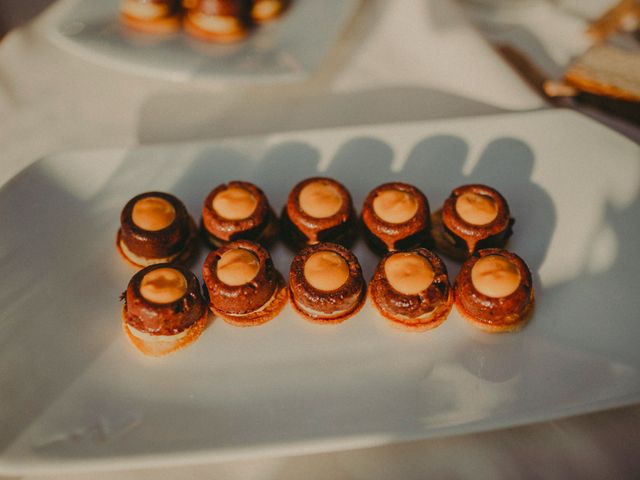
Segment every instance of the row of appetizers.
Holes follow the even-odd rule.
[[[291,0],[122,0],[120,4],[120,20],[125,26],[139,32],[153,34],[166,34],[178,31],[182,26],[186,32],[202,40],[221,43],[234,42],[245,38],[255,26],[276,19],[286,10]]]
[[[130,281],[124,296],[122,316],[124,330],[135,346],[145,354],[157,356],[172,352],[194,341],[206,327],[210,312],[237,326],[259,325],[273,319],[283,308],[289,296],[293,309],[303,318],[316,323],[331,324],[343,322],[361,309],[368,293],[371,301],[380,314],[395,326],[412,331],[424,331],[438,326],[447,318],[454,302],[461,316],[488,332],[517,331],[526,321],[533,307],[534,295],[530,271],[522,259],[506,250],[493,248],[478,250],[465,261],[452,288],[444,262],[436,254],[424,247],[387,253],[381,260],[367,288],[358,259],[348,248],[334,243],[318,243],[305,247],[295,255],[290,267],[288,285],[274,266],[267,249],[255,242],[241,240],[227,243],[209,254],[203,265],[204,295],[195,275],[184,266],[169,263],[152,265],[138,271]]]
[[[360,229],[371,248],[383,256],[368,286],[370,300],[380,314],[396,325],[416,332],[436,327],[446,319],[455,301],[460,314],[488,332],[519,330],[530,314],[534,296],[530,270],[520,257],[504,249],[514,222],[505,198],[490,186],[474,184],[455,188],[439,210],[431,214],[427,197],[415,186],[397,182],[380,185],[367,194],[358,222],[349,190],[332,178],[312,177],[293,186],[279,220],[263,192],[250,182],[235,181],[215,187],[204,200],[200,229],[205,240],[214,248],[203,265],[204,297],[194,274],[181,265],[194,255],[198,242],[198,228],[182,202],[171,194],[150,191],[132,198],[123,208],[117,242],[121,255],[134,265],[145,268],[132,277],[125,295],[124,324],[128,335],[141,350],[154,354],[166,353],[194,339],[205,326],[209,310],[234,325],[246,326],[261,324],[276,316],[289,296],[294,310],[307,320],[323,323],[340,323],[362,307],[367,289],[357,257],[348,249]],[[266,247],[279,236],[297,252],[291,265],[287,283],[276,270]],[[452,289],[445,265],[434,251],[432,247],[464,263]]]
[[[233,240],[250,240],[269,246],[278,236],[296,251],[319,242],[333,242],[349,247],[360,230],[368,244],[379,254],[421,247],[433,248],[455,259],[463,260],[475,251],[484,248],[503,248],[511,234],[513,222],[507,202],[499,192],[485,185],[466,185],[454,189],[439,210],[431,214],[427,197],[415,186],[398,182],[383,184],[372,190],[365,199],[359,222],[349,192],[341,183],[331,178],[313,177],[299,182],[291,191],[279,220],[261,189],[249,182],[235,181],[217,186],[205,198],[202,209],[200,229],[207,242],[215,249]],[[182,202],[170,193],[146,192],[131,199],[122,210],[117,245],[124,258],[140,267],[156,263],[179,262],[188,260],[196,251],[198,228]]]

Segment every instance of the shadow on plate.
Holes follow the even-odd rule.
[[[209,92],[167,93],[151,96],[141,108],[137,131],[137,136],[140,144],[215,139],[238,136],[267,134],[277,132],[413,121],[497,113],[503,111],[480,102],[437,90],[417,87],[386,87],[350,93],[336,93],[329,90],[329,84],[306,90],[300,86],[291,85],[285,88],[269,87],[255,87],[242,92],[213,93]]]

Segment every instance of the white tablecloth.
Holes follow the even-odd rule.
[[[332,126],[381,123],[488,114],[504,111],[542,108],[545,104],[504,64],[451,0],[370,0],[363,3],[321,67],[311,79],[299,84],[244,87],[198,86],[137,77],[98,66],[60,50],[44,34],[48,11],[33,23],[10,33],[0,44],[0,185],[37,158],[59,150],[218,138],[227,136]],[[56,477],[61,478],[193,479],[208,478],[251,479],[332,479],[515,478],[610,478],[631,477],[640,471],[640,408],[634,407],[500,431],[350,451],[283,458],[267,458],[210,465]]]

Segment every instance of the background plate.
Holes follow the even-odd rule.
[[[357,0],[294,0],[292,6],[281,19],[258,28],[247,40],[231,45],[211,44],[193,39],[181,33],[166,37],[135,34],[122,27],[118,21],[118,0],[63,0],[49,20],[49,37],[59,45],[86,58],[120,70],[178,81],[265,83],[289,82],[304,79],[318,67],[332,44],[357,6]]]
[[[637,274],[639,267],[640,151],[636,144],[570,111],[543,112],[427,123],[375,126],[272,135],[218,142],[57,154],[32,165],[0,190],[0,473],[48,472],[202,462],[276,453],[289,454],[363,446],[510,426],[633,403],[640,401],[640,364]],[[498,188],[507,198],[517,222],[510,247],[528,262],[534,273],[538,303],[531,323],[519,334],[491,335],[477,331],[454,312],[440,328],[418,335],[392,329],[368,306],[344,324],[332,327],[307,324],[287,307],[280,316],[262,327],[239,329],[216,319],[193,346],[165,359],[146,358],[133,349],[121,331],[118,298],[133,272],[116,254],[114,243],[121,208],[133,194],[157,188],[180,196],[197,218],[204,196],[218,183],[237,178],[258,182],[278,211],[295,181],[320,173],[338,178],[351,190],[358,209],[370,188],[389,180],[407,180],[423,189],[435,210],[455,185],[484,181]],[[369,279],[377,260],[361,243],[354,248]],[[280,244],[273,250],[277,268],[287,273],[291,256]],[[460,267],[448,262],[452,279]]]

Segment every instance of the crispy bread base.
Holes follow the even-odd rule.
[[[125,333],[133,345],[145,355],[157,357],[164,356],[183,348],[194,342],[201,334],[207,326],[209,322],[209,310],[205,309],[202,317],[192,325],[186,329],[186,335],[181,337],[177,340],[168,339],[164,341],[147,342],[131,333],[130,329],[125,320],[125,310],[123,305],[122,312],[122,325]]]
[[[258,311],[239,316],[231,316],[224,312],[217,310],[210,306],[211,311],[216,315],[220,317],[226,322],[232,325],[240,327],[248,327],[261,325],[271,320],[280,313],[287,301],[288,297],[288,289],[285,284],[282,275],[278,273],[278,284],[275,292],[273,296],[265,306]]]
[[[330,317],[318,317],[312,316],[307,313],[298,306],[295,301],[292,294],[290,293],[291,304],[295,312],[304,319],[312,323],[319,324],[340,324],[359,312],[364,305],[367,295],[367,291],[364,287],[355,306],[349,311],[341,315]]]
[[[471,315],[462,305],[457,297],[454,302],[457,310],[464,319],[481,330],[491,333],[502,333],[515,332],[521,330],[531,317],[534,308],[535,298],[535,294],[532,286],[529,304],[518,320],[514,322],[504,323],[487,323]]]
[[[383,310],[375,300],[369,288],[368,296],[371,302],[381,316],[388,320],[391,326],[404,331],[417,332],[422,332],[436,328],[444,322],[448,317],[453,306],[453,289],[449,289],[449,295],[446,303],[440,306],[428,320],[415,322],[395,317],[391,313]]]

